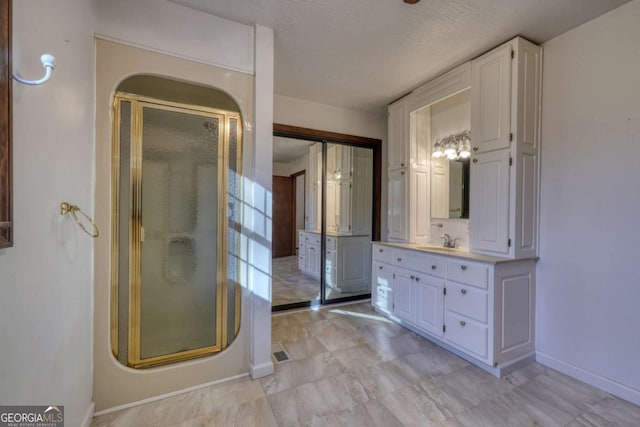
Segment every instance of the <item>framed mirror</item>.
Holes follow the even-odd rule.
[[[12,133],[11,116],[12,104],[11,87],[12,83],[11,58],[11,0],[0,2],[0,101],[1,105],[0,114],[0,248],[12,247],[13,242],[12,197]]]

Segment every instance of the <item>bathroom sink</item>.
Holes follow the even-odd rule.
[[[431,251],[447,253],[450,253],[459,251],[459,249],[457,248],[449,248],[438,246],[418,246],[418,249],[422,249]]]

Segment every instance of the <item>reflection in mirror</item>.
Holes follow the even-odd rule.
[[[469,188],[470,166],[469,159],[463,159],[451,160],[444,157],[432,160],[432,170],[431,217],[438,219],[468,219],[469,215]]]
[[[321,266],[320,255],[320,210],[322,158],[321,143],[299,139],[274,136],[273,163],[272,269],[272,303],[273,307],[320,301],[320,270]]]
[[[370,293],[371,279],[371,254],[373,198],[373,149],[329,143],[327,147],[326,192],[325,240],[326,256],[325,278],[326,290],[325,299],[328,300]]]
[[[469,205],[470,169],[469,165],[470,147],[470,104],[470,89],[461,92],[441,100],[422,109],[416,117],[427,123],[429,146],[431,150],[431,185],[430,190],[431,218],[438,219],[469,219]]]

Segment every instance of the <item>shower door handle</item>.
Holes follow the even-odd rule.
[[[140,229],[140,242],[144,242],[145,238],[145,231],[144,227],[141,226]]]

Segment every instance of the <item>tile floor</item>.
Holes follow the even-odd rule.
[[[571,427],[640,426],[640,408],[597,389],[534,363],[499,380],[424,339],[377,315],[366,302],[354,305],[273,316],[273,340],[283,344],[294,360],[276,366],[274,375],[255,381],[244,379],[217,385],[148,404],[95,418],[92,426],[137,426],[381,426],[385,427],[400,426],[567,426]]]

